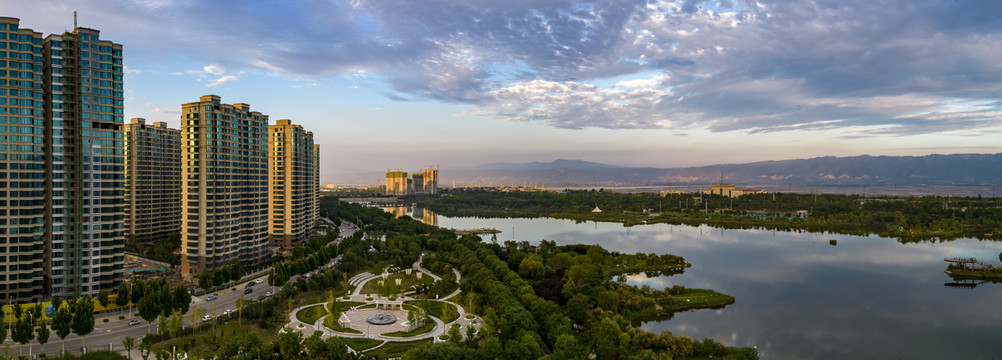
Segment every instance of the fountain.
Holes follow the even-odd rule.
[[[394,323],[396,321],[396,317],[392,315],[386,314],[375,314],[367,318],[367,322],[371,324],[378,325],[386,325]]]

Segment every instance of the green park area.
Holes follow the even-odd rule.
[[[524,242],[501,246],[472,235],[458,236],[449,230],[423,224],[408,218],[396,218],[382,211],[323,198],[320,203],[325,216],[358,224],[362,230],[337,242],[327,239],[315,239],[300,245],[288,257],[276,259],[271,283],[280,288],[273,297],[245,301],[234,314],[199,323],[196,327],[145,336],[154,353],[175,349],[187,352],[189,357],[243,359],[303,358],[310,359],[351,359],[359,357],[340,349],[364,350],[363,355],[379,359],[403,356],[408,359],[422,359],[491,357],[502,353],[517,358],[539,358],[546,347],[557,358],[584,358],[590,355],[600,358],[648,358],[659,353],[675,358],[712,358],[757,359],[753,349],[730,348],[709,340],[698,341],[669,333],[653,334],[634,326],[634,319],[649,316],[668,316],[676,310],[721,307],[739,300],[710,290],[675,287],[667,289],[640,288],[615,281],[615,277],[640,271],[671,275],[680,273],[687,265],[681,257],[659,254],[615,254],[595,245],[558,245],[548,240],[534,246]],[[423,255],[422,266],[445,279],[433,282],[428,276],[393,274],[387,283],[402,282],[393,293],[400,294],[418,285],[419,291],[408,296],[405,310],[417,310],[445,321],[450,330],[446,341],[434,344],[432,337],[402,342],[360,338],[324,337],[323,332],[285,332],[292,310],[306,306],[293,317],[303,323],[313,323],[328,314],[322,304],[330,304],[334,315],[366,303],[341,299],[350,287],[347,280],[365,272],[379,274],[384,268],[408,269]],[[467,314],[480,314],[476,321],[481,330],[459,334],[458,322],[472,320],[459,315],[457,307],[441,301],[425,301],[453,294],[457,289],[462,291],[449,300],[463,306]],[[430,321],[410,331],[393,334],[403,338],[428,333],[435,323]],[[374,288],[362,289],[374,295],[388,292],[370,279]],[[337,328],[336,316],[327,317],[326,325],[334,330],[349,331]],[[337,267],[314,271],[340,256]],[[462,269],[463,285],[458,284],[452,269]]]

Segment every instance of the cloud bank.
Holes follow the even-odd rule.
[[[682,0],[540,1],[465,0],[391,1],[260,1],[233,6],[232,2],[174,1],[119,2],[105,9],[102,0],[88,0],[73,5],[84,10],[101,8],[93,21],[119,25],[93,25],[129,44],[134,56],[156,58],[179,52],[209,65],[201,71],[218,77],[206,86],[217,86],[237,79],[222,70],[257,70],[275,74],[314,78],[345,76],[361,72],[377,75],[393,92],[387,98],[410,101],[418,99],[467,104],[473,109],[463,114],[523,122],[542,122],[557,128],[660,129],[760,132],[841,129],[858,137],[942,133],[1000,133],[1000,94],[1002,86],[1002,1],[827,0],[805,1]],[[58,2],[22,1],[2,6],[7,13],[34,11],[58,13],[71,11]]]

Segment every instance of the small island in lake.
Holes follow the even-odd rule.
[[[1002,279],[1002,269],[993,265],[984,263],[974,258],[948,258],[943,260],[950,263],[945,272],[952,277],[979,279]]]

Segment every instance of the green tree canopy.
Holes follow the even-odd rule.
[[[85,347],[85,336],[93,331],[95,322],[94,311],[94,303],[90,296],[86,296],[76,301],[75,308],[71,325],[71,330],[76,334],[82,337],[82,347]]]

